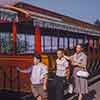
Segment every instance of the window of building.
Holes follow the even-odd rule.
[[[78,39],[78,44],[83,44],[83,39],[79,38],[81,39]]]
[[[97,40],[94,40],[94,48],[97,48]]]
[[[86,37],[84,43],[87,44],[88,43],[88,39]]]
[[[73,41],[73,46],[75,47],[77,44],[77,39],[74,38]]]
[[[45,52],[51,52],[51,36],[44,36],[45,44],[44,42],[45,46]]]
[[[65,37],[64,42],[64,48],[68,48],[68,39],[69,38]]]
[[[11,33],[5,32],[0,32],[0,53],[5,54],[11,54],[13,51],[13,43]]]
[[[52,36],[52,52],[55,52],[58,48],[58,37],[54,36]]]
[[[34,53],[35,47],[35,40],[34,35],[30,35],[26,34],[26,53]]]
[[[24,54],[26,49],[25,42],[25,34],[17,34],[17,46],[16,44],[17,47],[16,52],[20,54]]]
[[[44,38],[44,36],[41,36],[41,47],[43,53],[45,50]]]
[[[34,53],[35,44],[34,35],[26,34],[17,34],[17,48],[16,52],[22,54],[27,54]]]
[[[74,39],[73,38],[69,38],[69,48],[72,49],[74,48]]]
[[[59,39],[59,48],[64,48],[64,39],[65,38],[61,37]]]
[[[51,52],[51,36],[41,36],[41,42],[42,52]]]

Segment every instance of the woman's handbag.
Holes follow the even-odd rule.
[[[74,89],[74,88],[72,83],[71,83],[67,80],[65,84],[64,85],[64,95],[69,94],[67,93],[72,94]]]
[[[87,71],[81,70],[76,73],[78,77],[87,78],[89,77],[89,73]]]
[[[72,94],[74,89],[73,84],[69,84],[68,91],[68,93]]]

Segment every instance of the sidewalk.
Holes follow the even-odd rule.
[[[99,81],[95,83],[89,87],[89,94],[83,99],[86,100],[100,100],[100,81]],[[74,97],[67,99],[70,100],[77,100],[77,97],[75,95]]]
[[[89,96],[87,100],[100,100],[100,81],[96,83],[89,87],[89,88],[90,93],[89,91],[90,95],[89,93],[90,98]]]

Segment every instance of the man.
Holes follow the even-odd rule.
[[[68,80],[69,67],[69,63],[64,57],[64,50],[62,49],[58,49],[57,52],[57,57],[58,57],[56,61],[56,100],[64,100],[64,87],[63,87],[66,80],[67,78]]]
[[[41,62],[41,56],[37,54],[35,55],[34,56],[34,65],[32,65],[32,67],[27,70],[22,70],[18,68],[16,69],[20,71],[20,72],[29,73],[31,72],[31,78],[30,79],[32,84],[31,89],[32,87],[32,92],[34,96],[36,99],[37,100],[44,100],[44,93],[47,89],[47,79],[48,79],[47,75],[48,71],[47,70],[47,66],[42,63]]]

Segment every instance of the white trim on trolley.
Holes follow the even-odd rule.
[[[53,17],[51,16],[45,15],[40,13],[34,12],[27,10],[27,12],[28,12],[33,16],[42,17],[46,19],[57,21],[62,22],[62,19]]]
[[[37,24],[41,27],[50,28],[58,29],[65,30],[77,33],[80,33],[88,35],[96,36],[100,36],[100,31],[95,30],[86,28],[83,28],[78,26],[67,24],[63,22],[59,22],[52,20],[41,18],[34,16],[32,16],[34,25],[36,26]]]

